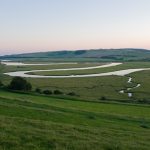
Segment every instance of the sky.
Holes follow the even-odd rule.
[[[64,50],[89,49],[100,48],[141,48],[150,49],[150,0],[0,0],[0,55],[19,53],[34,52],[41,51]]]

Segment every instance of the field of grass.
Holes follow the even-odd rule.
[[[33,86],[33,91],[35,88],[39,88],[43,90],[47,89],[52,91],[57,90],[61,90],[64,94],[59,97],[78,99],[81,100],[100,101],[102,97],[104,97],[108,100],[110,101],[135,102],[145,102],[149,103],[150,101],[150,94],[149,90],[150,84],[149,85],[150,75],[150,71],[144,71],[140,72],[137,72],[129,75],[133,77],[133,81],[136,83],[141,83],[141,87],[133,90],[132,89],[133,95],[132,99],[127,96],[127,93],[121,94],[118,92],[122,89],[126,89],[128,87],[132,87],[136,84],[129,84],[127,83],[128,77],[113,76],[103,77],[80,78],[56,79],[37,79],[29,78],[26,80],[30,81]],[[0,65],[0,77],[2,81],[6,84],[8,84],[12,78],[2,74],[5,72],[24,70],[31,70],[46,69],[63,68],[80,67],[95,66],[104,64],[102,63],[77,63],[79,64],[75,64],[44,66],[19,66],[21,67],[13,66],[8,66]],[[73,71],[68,71],[62,72],[64,71],[50,72],[39,72],[39,74],[43,74],[46,75],[51,74],[56,75],[73,74],[71,73],[82,74],[106,72],[125,69],[134,68],[143,68],[150,67],[150,62],[130,62],[128,63],[124,63],[121,65],[112,67],[96,69],[87,70]],[[67,94],[71,92],[73,92],[77,95],[73,96],[70,96]]]
[[[37,87],[42,89],[45,90],[45,89],[54,90],[58,89],[67,94],[67,93],[71,92],[75,92],[76,94],[77,95],[72,98],[89,100],[94,100],[99,101],[102,96],[106,96],[107,98],[114,99],[128,99],[127,95],[122,95],[117,92],[123,87],[121,86],[126,86],[127,77],[119,77],[115,76],[113,77],[104,77],[98,78],[100,77],[92,78],[86,78],[62,79],[38,79],[28,78],[28,81],[33,85],[33,89],[37,88]],[[1,66],[1,78],[2,78],[4,83],[8,85],[12,78],[13,77],[6,76],[2,74],[4,72],[14,71],[23,70],[31,70],[35,67],[36,69],[38,68],[43,69],[43,68],[47,69],[49,67],[51,70],[51,68],[55,68],[56,66],[23,66],[19,67],[13,66]],[[77,65],[69,65],[69,66],[70,67],[74,66],[80,67],[87,66],[91,66],[94,64],[79,64]],[[68,65],[58,65],[57,67],[63,68],[67,68],[68,67]],[[61,97],[67,97],[65,96],[69,97],[70,96],[65,95],[61,95]],[[117,85],[115,84],[118,83]],[[107,90],[107,94],[106,92]]]
[[[133,77],[133,82],[138,83],[142,84],[141,85],[139,88],[136,88],[132,90],[133,94],[134,94],[134,98],[136,99],[143,100],[143,102],[146,101],[144,102],[150,101],[150,81],[149,83],[150,79],[150,71],[144,71],[140,72],[131,74],[131,77]]]
[[[149,150],[150,144],[150,105],[139,105],[115,103],[101,103],[93,102],[77,101],[69,99],[62,99],[51,97],[39,95],[18,93],[14,93],[0,90],[0,149],[5,150],[16,150],[20,149],[25,150],[35,149],[40,150],[52,149],[63,150],[63,149],[74,150],[131,150],[135,149],[140,150]]]
[[[0,150],[34,150],[32,149],[41,150],[110,150],[149,150],[150,144],[150,94],[149,90],[150,84],[150,71],[144,71],[140,72],[136,72],[124,77],[118,76],[97,77],[83,78],[50,79],[44,79],[26,78],[32,85],[34,90],[29,93],[24,93],[12,92],[0,89]],[[43,66],[10,66],[0,65],[0,79],[6,86],[13,78],[2,74],[6,72],[25,70],[52,69],[59,68],[85,67],[101,65],[104,63],[77,63],[79,64]],[[134,68],[150,68],[150,62],[130,62],[117,66],[106,68],[88,70],[57,72],[39,72],[36,74],[53,75],[84,74],[106,72]],[[37,94],[34,92],[35,88],[39,88],[43,90],[48,89],[52,91],[59,90],[64,94],[47,96],[41,94]],[[133,92],[133,97],[129,98],[126,93],[120,95],[119,91],[128,87],[132,87],[139,83],[142,85],[138,88],[130,91]],[[129,76],[133,77],[133,83],[127,83]],[[69,96],[68,92],[74,92],[75,96]],[[105,96],[105,100],[101,99]]]

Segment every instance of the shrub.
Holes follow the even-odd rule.
[[[8,87],[9,89],[14,90],[29,91],[32,89],[32,85],[23,78],[21,77],[14,77],[10,83]]]
[[[0,87],[3,87],[4,86],[2,82],[0,80]]]
[[[54,94],[59,95],[64,93],[58,90],[54,90]]]
[[[25,90],[27,91],[31,91],[32,89],[32,85],[28,82],[27,81]]]
[[[149,129],[149,126],[146,124],[141,124],[140,127],[147,129]]]
[[[43,94],[50,95],[52,94],[52,91],[48,90],[45,90],[44,89]]]
[[[76,93],[72,92],[71,92],[66,95],[72,96],[76,96]]]
[[[36,92],[41,94],[42,92],[40,88],[36,88],[35,91]]]
[[[106,98],[107,97],[103,96],[102,95],[101,100],[106,100]]]
[[[91,115],[87,117],[90,119],[95,119],[95,117]]]

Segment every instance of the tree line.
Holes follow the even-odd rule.
[[[0,88],[11,90],[16,91],[30,92],[32,90],[32,86],[30,82],[28,82],[25,78],[19,77],[14,77],[8,85],[6,87],[0,80]],[[52,91],[47,89],[43,90],[39,88],[36,88],[35,91],[36,93],[48,95],[54,94],[57,95],[62,95],[65,93],[61,92],[63,91],[57,90]],[[67,93],[67,95],[72,96],[77,96],[74,92],[71,92]]]
[[[32,86],[31,83],[28,82],[28,81],[21,77],[14,77],[9,84],[5,86],[2,82],[1,80],[0,83],[0,88],[10,89],[10,90],[25,91],[31,91],[32,90]]]

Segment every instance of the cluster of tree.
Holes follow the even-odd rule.
[[[32,85],[27,81],[23,78],[21,77],[15,77],[11,80],[10,84],[6,85],[3,84],[1,80],[0,83],[0,88],[2,89],[6,89],[20,91],[31,91],[32,89]]]
[[[40,88],[36,88],[35,91],[36,92],[40,94],[50,95],[54,94],[55,95],[62,95],[66,93],[61,92],[63,91],[57,90],[52,91],[50,90],[43,90],[43,92]],[[67,93],[67,95],[72,96],[76,96],[76,93],[72,92],[68,92],[70,93]]]
[[[30,91],[32,90],[32,86],[25,78],[19,77],[14,77],[11,81],[9,85],[8,86],[4,86],[4,85],[0,80],[0,88],[6,87],[4,88],[6,89],[18,91]],[[35,91],[36,92],[40,94],[51,95],[51,94],[58,95],[63,95],[63,94],[65,95],[66,94],[61,91],[59,90],[50,91],[52,90],[43,90],[43,92],[40,88],[36,88]],[[72,96],[76,96],[77,95],[73,92],[69,92],[71,93],[67,93],[66,95]]]
[[[36,88],[35,91],[38,93],[48,95],[54,94],[57,95],[65,94],[61,91],[59,90],[50,91],[52,90],[43,90],[43,92],[40,88]]]
[[[23,91],[31,91],[32,89],[32,85],[27,81],[23,78],[21,77],[15,77],[11,80],[10,84],[6,86],[7,85],[4,85],[0,80],[0,88],[12,90]]]
[[[8,88],[12,90],[27,91],[31,91],[32,89],[32,85],[25,79],[21,77],[14,77],[8,86]]]

